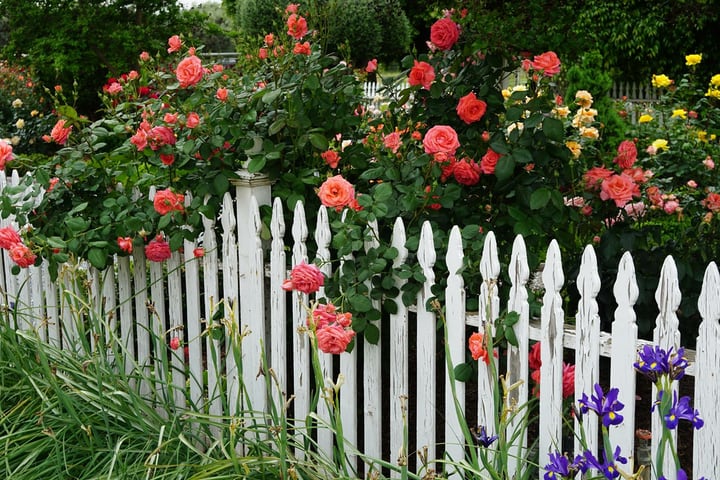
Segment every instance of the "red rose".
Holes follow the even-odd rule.
[[[435,78],[434,68],[426,62],[418,62],[416,59],[412,68],[409,74],[408,82],[410,86],[418,85],[422,85],[425,89],[429,90],[431,85]]]
[[[133,246],[133,242],[131,238],[129,237],[118,237],[117,239],[118,247],[119,247],[121,251],[123,251],[127,253],[132,253]]]
[[[487,174],[494,174],[497,163],[499,159],[502,155],[496,152],[489,148],[481,160],[480,167],[482,173]]]
[[[283,283],[282,288],[287,291],[296,290],[306,294],[316,293],[324,283],[324,276],[317,266],[313,264],[309,264],[302,262],[293,268],[290,274],[290,278]]]
[[[159,155],[160,159],[163,164],[169,166],[173,164],[175,160],[175,158],[174,154],[166,154],[162,153]]]
[[[455,22],[448,18],[443,18],[434,23],[431,27],[430,36],[430,40],[439,50],[449,50],[457,42],[459,35],[459,27]]]
[[[481,119],[486,112],[487,104],[483,101],[477,98],[474,92],[470,92],[459,100],[456,110],[458,115],[466,124],[470,124]]]
[[[574,394],[574,385],[575,369],[575,365],[571,365],[564,363],[563,364],[562,391],[563,399],[570,397]]]
[[[536,55],[531,63],[531,67],[535,70],[542,70],[544,76],[551,77],[560,72],[561,63],[557,55],[554,52],[550,51],[540,55]]]
[[[173,130],[166,126],[156,126],[147,132],[147,142],[152,150],[157,150],[166,145],[173,145],[176,143],[176,139]]]
[[[147,259],[153,262],[161,262],[170,258],[171,257],[171,253],[169,244],[159,236],[154,239],[155,240],[150,241],[148,245],[145,246],[145,254]]]
[[[341,159],[340,155],[336,152],[332,150],[327,151],[322,153],[321,158],[326,162],[329,167],[333,169],[337,168],[340,159]]]
[[[339,355],[347,350],[347,346],[352,340],[355,335],[353,330],[346,329],[339,324],[335,323],[335,324],[328,325],[316,331],[316,335],[318,347],[320,350],[326,353]]]
[[[479,165],[472,159],[465,159],[456,163],[453,169],[453,175],[457,181],[462,185],[471,186],[477,184],[480,179],[481,170]]]
[[[165,215],[174,211],[184,212],[184,194],[177,194],[168,189],[156,191],[153,201],[153,205],[156,211],[161,215]]]
[[[530,350],[528,358],[528,365],[531,370],[539,370],[542,364],[541,357],[541,342],[537,342],[533,344]]]
[[[456,131],[452,127],[445,125],[436,125],[428,130],[423,140],[425,152],[429,154],[441,153],[445,153],[451,156],[455,154],[460,145]]]
[[[28,247],[21,243],[17,243],[9,249],[9,254],[12,261],[22,268],[26,268],[32,266],[35,262],[37,257]]]
[[[617,150],[619,154],[614,158],[613,162],[617,164],[621,169],[627,169],[631,167],[636,160],[637,156],[637,150],[636,146],[634,142],[627,140],[625,140],[620,143]]]

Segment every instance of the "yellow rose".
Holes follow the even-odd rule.
[[[15,108],[19,108],[23,106],[23,102],[21,99],[17,98],[14,101],[13,99],[12,106]]]
[[[509,89],[503,89],[502,91],[502,95],[505,100],[507,100],[511,95],[511,93]]]
[[[652,146],[657,150],[667,150],[669,149],[668,145],[668,141],[664,139],[656,139],[653,143],[652,141]]]
[[[24,128],[25,124],[25,123],[24,119],[18,119],[15,125],[17,129],[21,129]]]
[[[580,135],[585,138],[595,139],[599,138],[599,132],[597,128],[593,127],[580,127],[579,132],[580,130]]]
[[[639,123],[647,123],[652,121],[653,119],[653,117],[651,115],[647,114],[642,114],[638,120]]]
[[[710,84],[715,87],[720,87],[720,74],[716,74],[711,77]]]
[[[672,118],[678,118],[685,119],[687,118],[687,114],[685,110],[683,109],[675,109],[672,114]]]
[[[690,54],[685,56],[686,64],[688,66],[692,66],[701,63],[702,59],[702,54]]]
[[[708,136],[707,132],[703,130],[698,130],[697,133],[698,140],[702,142],[707,142],[707,136]]]
[[[581,154],[582,147],[579,142],[573,141],[567,141],[566,143],[566,147],[570,150],[574,158],[579,158]]]
[[[575,95],[576,103],[583,108],[590,108],[593,102],[593,98],[590,92],[583,90],[578,90]]]
[[[569,114],[570,112],[569,107],[565,106],[560,106],[555,108],[554,107],[553,113],[559,118],[566,118]]]
[[[31,117],[34,117],[38,115],[39,113],[39,111],[37,110],[32,110],[30,113]]]
[[[661,75],[653,75],[652,80],[652,85],[657,88],[662,88],[670,86],[673,82],[670,78],[663,74]]]
[[[720,89],[711,87],[711,89],[710,87],[705,95],[705,96],[714,98],[719,99],[720,99]]]

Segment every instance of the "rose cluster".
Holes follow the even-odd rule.
[[[7,250],[12,261],[19,266],[23,268],[29,267],[35,264],[37,257],[23,242],[18,232],[11,226],[0,228],[0,248]]]

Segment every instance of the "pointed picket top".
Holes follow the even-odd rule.
[[[638,285],[636,280],[634,264],[630,252],[625,252],[622,257],[619,264],[617,277],[613,288],[613,292],[618,305],[618,310],[628,315],[616,315],[616,321],[627,323],[635,322],[635,314],[632,308],[638,299],[639,291]]]
[[[307,249],[305,244],[308,234],[308,230],[303,202],[299,201],[295,203],[292,230],[292,235],[294,243],[293,248],[293,266],[303,261],[307,261]]]
[[[681,293],[679,287],[678,274],[676,264],[671,256],[667,256],[663,264],[660,274],[660,279],[655,294],[655,299],[658,305],[659,311],[654,332],[654,341],[667,350],[670,347],[679,348],[679,320],[676,313],[681,303]]]
[[[601,281],[598,270],[597,262],[597,258],[593,247],[589,245],[585,247],[581,260],[581,265],[577,280],[577,286],[581,299],[595,299],[600,291]],[[596,301],[594,306],[597,306]]]
[[[321,262],[321,270],[328,275],[331,273],[330,256],[330,251],[329,249],[332,237],[329,222],[327,207],[323,205],[319,208],[316,222],[316,226],[314,238],[317,245],[317,257]]]
[[[480,288],[479,305],[479,314],[481,330],[489,330],[494,337],[495,334],[495,327],[494,322],[499,314],[499,298],[497,285],[500,272],[500,264],[498,256],[497,245],[494,233],[492,231],[487,234],[485,239],[479,267],[483,282]]]
[[[490,231],[485,237],[482,255],[480,263],[480,272],[484,280],[486,281],[490,279],[497,279],[500,273],[500,262],[498,256],[497,244],[494,232]]]
[[[554,238],[550,244],[547,252],[545,264],[542,274],[543,285],[547,292],[559,292],[564,282],[564,274],[562,268],[560,249],[557,242]]]
[[[512,250],[510,263],[508,269],[511,282],[513,287],[517,287],[526,286],[530,272],[527,259],[527,249],[523,238],[521,235],[517,235],[514,240]]]
[[[421,266],[426,279],[426,283],[434,283],[435,276],[432,269],[436,261],[436,253],[434,245],[433,232],[429,221],[425,221],[421,228],[420,240],[417,255],[419,265]]]
[[[448,268],[449,275],[448,282],[452,279],[457,279],[460,271],[463,266],[464,252],[463,254],[462,240],[460,230],[458,226],[453,226],[449,237],[446,258],[446,264]]]
[[[251,215],[250,220],[250,225],[248,225],[249,231],[255,239],[255,248],[262,248],[262,240],[261,236],[262,228],[262,219],[260,214],[259,205],[257,199],[254,195],[251,195],[250,200],[250,211]]]
[[[277,196],[273,202],[271,222],[270,227],[273,244],[283,244],[283,241],[285,233],[285,224],[282,200]]]
[[[703,320],[699,327],[696,348],[696,375],[702,372],[711,372],[715,376],[720,369],[720,326],[717,322],[720,318],[720,275],[716,262],[711,262],[706,269],[698,303],[698,308]],[[693,446],[701,445],[705,447],[693,449],[693,470],[696,478],[720,478],[720,468],[715,455],[708,455],[705,446],[712,447],[712,451],[717,452],[719,442],[717,433],[720,428],[720,412],[717,407],[720,402],[720,394],[716,385],[712,382],[695,381],[694,407],[700,412],[705,423],[703,428],[694,431],[694,437]]]
[[[232,198],[229,192],[226,192],[223,197],[223,203],[221,219],[221,225],[222,225],[224,234],[228,234],[234,231],[236,226],[236,221],[234,213],[234,203]]]
[[[401,217],[397,217],[394,224],[391,242],[392,247],[397,248],[398,254],[393,262],[393,266],[397,268],[404,264],[407,259],[408,254],[408,250],[406,246],[406,233],[404,223]]]

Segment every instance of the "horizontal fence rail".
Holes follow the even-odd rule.
[[[54,284],[44,266],[27,268],[14,276],[6,251],[0,257],[0,286],[6,311],[14,312],[13,328],[35,331],[45,341],[69,349],[85,349],[102,354],[109,339],[116,334],[128,354],[124,368],[129,373],[139,369],[162,376],[163,369],[152,367],[166,361],[172,365],[172,380],[166,388],[162,378],[141,387],[151,401],[155,396],[170,396],[178,413],[192,409],[218,415],[247,415],[247,410],[264,411],[269,403],[262,367],[264,354],[285,395],[293,395],[292,414],[299,419],[311,413],[327,420],[331,413],[324,404],[312,413],[313,377],[309,341],[302,331],[306,323],[308,295],[285,292],[281,287],[291,265],[317,260],[326,274],[331,274],[330,249],[332,234],[326,208],[319,208],[316,225],[307,225],[303,203],[297,203],[289,226],[280,199],[272,201],[271,240],[263,240],[258,203],[270,204],[269,186],[253,181],[238,184],[235,193],[226,193],[220,218],[205,220],[204,257],[193,257],[194,242],[188,242],[165,263],[147,262],[142,249],[116,259],[114,265],[102,272],[82,265],[65,265]],[[367,456],[397,463],[398,452],[426,452],[428,459],[462,458],[465,449],[450,389],[456,387],[461,411],[474,411],[476,425],[495,425],[492,376],[485,363],[479,361],[478,376],[468,383],[438,385],[436,378],[448,379],[441,345],[446,341],[453,365],[464,361],[469,331],[492,332],[502,309],[519,313],[519,321],[513,326],[519,345],[499,352],[508,384],[519,382],[506,401],[522,406],[531,396],[527,353],[532,341],[540,341],[542,358],[538,432],[540,461],[562,441],[562,364],[565,350],[574,351],[576,400],[600,380],[600,357],[610,358],[610,384],[619,388],[625,422],[612,431],[612,440],[629,459],[628,471],[635,461],[635,410],[636,376],[633,366],[639,346],[634,306],[639,295],[631,253],[622,257],[614,285],[616,305],[610,332],[601,332],[597,300],[601,280],[593,247],[585,247],[576,283],[580,297],[576,312],[564,312],[561,291],[566,283],[558,243],[550,241],[541,278],[544,291],[540,318],[530,318],[528,298],[529,269],[523,237],[515,238],[507,273],[511,283],[508,298],[500,298],[497,287],[500,277],[499,253],[492,232],[486,236],[480,266],[483,283],[480,292],[466,292],[461,274],[464,252],[459,226],[453,227],[446,252],[436,251],[431,224],[424,224],[416,257],[426,279],[413,306],[405,307],[398,295],[399,310],[380,319],[381,341],[372,345],[359,336],[353,352],[336,356],[320,353],[322,375],[327,387],[343,378],[340,394],[345,440]],[[706,427],[694,432],[694,477],[720,478],[720,447],[715,439],[720,427],[720,350],[720,276],[714,261],[707,268],[698,306],[702,321],[688,372],[695,376],[695,407],[702,412]],[[667,349],[680,347],[677,311],[681,296],[675,263],[669,256],[661,268],[656,299],[659,311],[652,343]],[[436,278],[435,262],[442,258],[449,269],[443,317],[426,307]],[[408,262],[404,223],[396,220],[390,241],[399,251],[395,266]],[[587,419],[589,448],[598,454],[597,419]],[[318,433],[318,448],[331,453],[335,439],[329,431]],[[480,312],[465,312],[465,295],[478,295]],[[104,331],[87,332],[87,315],[99,317]],[[517,439],[516,452],[523,455],[531,441],[526,432]],[[404,450],[404,419],[412,418],[409,450]],[[172,336],[179,336],[187,348],[174,350],[166,348]],[[7,177],[0,171],[0,188],[18,182],[17,174]],[[660,426],[657,420],[652,426],[653,449],[658,449]],[[229,356],[232,345],[242,343],[242,357]],[[464,390],[471,387],[477,391],[473,399]],[[399,292],[406,280],[395,278]],[[642,408],[651,409],[652,398]],[[574,327],[565,323],[572,316]]]

